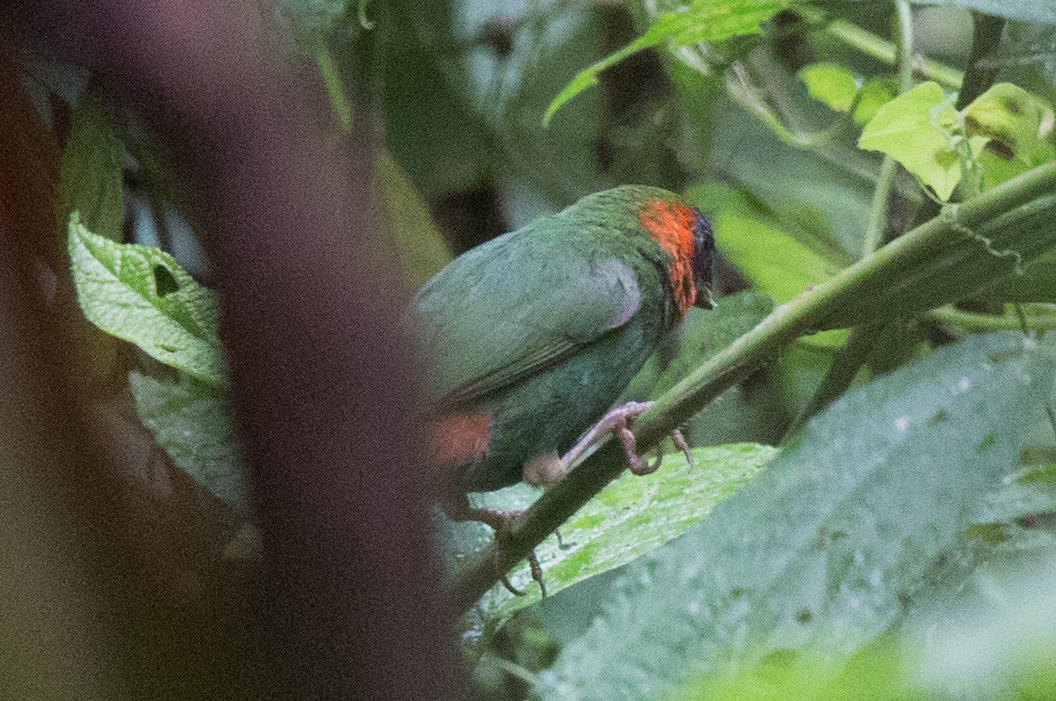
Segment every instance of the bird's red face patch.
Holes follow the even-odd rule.
[[[674,297],[683,317],[689,308],[693,306],[697,292],[695,287],[692,266],[694,251],[694,227],[696,219],[695,209],[671,201],[657,200],[646,203],[639,211],[639,225],[672,257],[667,270],[674,292]]]
[[[442,417],[433,424],[431,451],[434,464],[464,465],[477,462],[488,454],[490,435],[490,416],[486,414],[456,414]]]

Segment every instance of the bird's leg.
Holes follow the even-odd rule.
[[[495,552],[493,558],[494,565],[505,588],[516,596],[525,596],[526,592],[516,589],[509,580],[506,573],[501,572],[499,564],[501,556],[502,541],[508,533],[512,522],[524,512],[520,511],[504,511],[493,509],[483,509],[471,507],[466,494],[446,494],[441,500],[441,506],[450,518],[457,522],[478,521],[492,528],[495,534]],[[533,549],[527,557],[533,579],[539,583],[543,597],[547,594],[542,578],[542,568]]]
[[[545,489],[561,480],[567,472],[568,459],[559,457],[556,451],[536,455],[525,463],[522,474],[523,480],[532,487],[540,487]]]
[[[632,420],[655,404],[655,402],[630,402],[610,409],[573,448],[568,451],[561,461],[566,465],[572,464],[606,432],[612,432],[621,442],[624,448],[630,471],[637,476],[653,473],[659,468],[662,458],[662,451],[655,462],[650,464],[638,455],[634,436],[627,426]],[[686,442],[680,431],[676,430],[670,434],[673,440],[686,456],[690,466],[692,466],[692,455]]]

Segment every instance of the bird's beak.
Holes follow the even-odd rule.
[[[713,300],[710,289],[703,286],[698,288],[694,305],[695,306],[708,310],[714,309],[717,307],[717,303]]]

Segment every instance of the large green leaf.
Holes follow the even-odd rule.
[[[809,422],[803,432],[759,476],[682,537],[628,567],[625,584],[584,636],[563,650],[556,665],[544,675],[534,692],[544,699],[633,699],[665,697],[687,678],[731,665],[753,665],[764,657],[804,650],[839,664],[899,618],[905,599],[923,586],[929,569],[985,511],[986,498],[1015,467],[1024,428],[1037,418],[1051,390],[1056,368],[1054,349],[1014,334],[973,337],[843,397]]]
[[[129,381],[139,416],[178,467],[187,473],[210,492],[240,512],[247,511],[246,486],[239,459],[239,448],[233,429],[227,404],[215,388],[197,382],[184,375],[180,383],[164,382],[131,371]]]
[[[715,505],[732,495],[737,488],[750,481],[777,451],[772,447],[750,444],[693,449],[694,465],[690,469],[682,453],[666,455],[658,472],[645,477],[636,477],[628,473],[611,483],[561,527],[562,546],[552,537],[536,550],[543,571],[548,593],[552,594],[588,578],[625,564],[684,532],[688,528],[704,519]],[[533,582],[526,563],[508,575],[513,585],[526,590],[527,596],[515,597],[501,585],[494,586],[476,605],[477,616],[484,620],[500,619],[540,599],[540,590]],[[442,523],[441,542],[445,544],[449,561],[454,564],[487,545],[490,529],[478,523],[452,524]],[[502,492],[475,495],[475,503],[486,508],[513,509],[528,506],[524,487],[517,487],[513,497]]]
[[[68,248],[79,304],[89,320],[109,334],[133,343],[161,362],[179,369],[213,386],[225,385],[224,365],[217,333],[217,302],[212,292],[202,287],[167,254],[155,248],[131,244],[120,244],[92,233],[81,224],[77,212],[70,215],[68,230]]]

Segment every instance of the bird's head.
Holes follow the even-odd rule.
[[[683,315],[692,305],[710,310],[715,307],[711,294],[713,260],[715,252],[715,242],[709,220],[699,209],[685,204],[673,194],[660,190],[654,190],[656,194],[664,193],[662,197],[653,196],[645,199],[637,212],[639,228],[645,232],[669,255],[668,274],[676,300]]]

